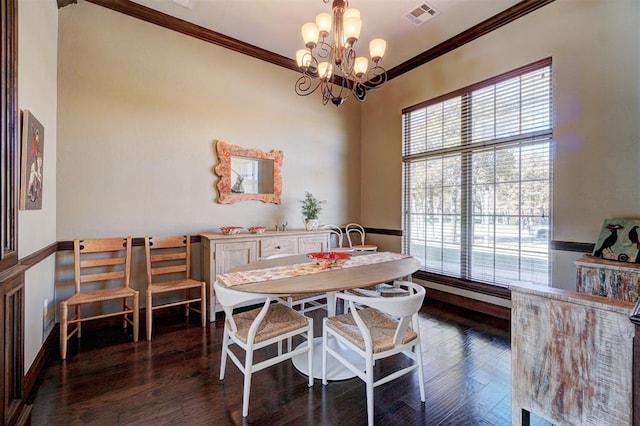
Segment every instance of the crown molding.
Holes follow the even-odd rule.
[[[89,2],[162,27],[226,48],[239,53],[295,71],[300,71],[294,60],[239,40],[171,16],[128,0],[86,0]],[[412,70],[442,55],[458,48],[509,23],[514,21],[554,1],[555,0],[523,0],[515,5],[472,27],[391,69],[387,73],[387,80],[392,79]],[[63,7],[78,0],[57,0],[59,7]]]
[[[86,0],[89,2],[124,14],[195,38],[246,55],[295,71],[299,71],[295,60],[283,56],[222,34],[160,12],[142,5],[126,0]]]
[[[437,45],[408,60],[401,64],[390,69],[387,73],[388,80],[395,78],[435,59],[472,41],[522,17],[544,6],[553,2],[555,0],[524,0],[515,5]]]

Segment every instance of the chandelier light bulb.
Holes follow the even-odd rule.
[[[333,66],[330,63],[326,62],[322,62],[318,64],[318,71],[319,77],[323,79],[327,79],[331,78],[333,70]]]
[[[307,47],[311,48],[315,47],[318,41],[319,35],[319,29],[316,23],[310,22],[303,25],[301,30],[304,42]]]
[[[361,17],[360,15],[360,11],[356,8],[351,7],[346,9],[343,15],[343,19],[346,20],[351,18],[355,18],[360,19]]]
[[[296,61],[298,66],[304,69],[305,69],[310,65],[312,56],[311,57],[311,52],[307,49],[301,49],[296,52]]]
[[[332,24],[332,18],[331,14],[327,13],[321,13],[316,16],[316,24],[319,30],[320,38],[326,38],[329,34],[331,30]]]
[[[361,77],[367,72],[368,64],[368,59],[365,57],[357,57],[355,60],[354,67],[354,71],[357,77]]]
[[[370,55],[373,61],[376,63],[380,62],[385,53],[386,47],[386,41],[382,39],[375,39],[371,41],[369,46],[370,50]]]
[[[358,40],[361,30],[362,25],[362,21],[357,17],[351,17],[344,20],[344,36],[348,44],[352,45]]]

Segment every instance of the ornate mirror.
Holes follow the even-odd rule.
[[[246,200],[257,200],[267,203],[269,202],[279,204],[281,200],[281,192],[282,184],[281,169],[283,157],[283,152],[278,150],[272,150],[267,153],[255,148],[246,148],[223,141],[219,139],[216,143],[216,149],[219,163],[214,169],[219,178],[217,184],[219,194],[218,203],[234,203]]]

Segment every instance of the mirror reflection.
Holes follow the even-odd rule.
[[[273,194],[274,190],[273,179],[274,161],[270,159],[265,159],[235,156],[231,156],[231,169],[233,176],[233,184],[231,188],[232,193],[240,194],[244,193],[251,194]]]

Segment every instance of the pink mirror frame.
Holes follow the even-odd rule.
[[[279,150],[272,150],[268,152],[253,148],[245,148],[219,139],[216,143],[216,149],[219,162],[214,169],[215,173],[219,178],[217,183],[218,195],[217,203],[227,204],[231,204],[247,200],[258,200],[267,203],[271,203],[280,204],[281,200],[282,184],[282,179],[281,170],[283,158],[283,152]],[[231,157],[233,156],[273,160],[274,165],[273,170],[273,194],[268,194],[235,193],[231,191],[232,184],[231,167]]]

